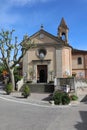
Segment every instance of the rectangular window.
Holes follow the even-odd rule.
[[[82,64],[82,58],[80,57],[78,57],[78,63],[79,65]]]

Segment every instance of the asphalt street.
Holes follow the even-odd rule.
[[[39,106],[35,106],[31,104],[25,104],[19,101],[17,102],[6,100],[2,98],[0,98],[0,130],[87,130],[87,105],[85,102],[83,105],[83,103],[76,105],[72,106],[72,105],[64,107],[63,106],[59,107],[54,107],[48,106],[50,107]]]

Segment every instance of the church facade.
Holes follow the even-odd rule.
[[[87,51],[86,51],[75,49],[69,44],[68,39],[68,35],[69,29],[63,17],[62,19],[59,26],[58,27],[58,32],[57,36],[55,36],[44,30],[43,26],[41,26],[41,29],[37,32],[28,38],[35,44],[35,48],[32,48],[28,50],[26,54],[23,58],[23,75],[27,74],[26,75],[27,80],[31,80],[36,83],[47,83],[53,80],[55,76],[58,78],[73,76],[75,76],[79,78],[87,78]]]

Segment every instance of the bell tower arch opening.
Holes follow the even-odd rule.
[[[66,40],[66,36],[64,32],[63,31],[61,38],[61,39],[65,41]]]
[[[67,43],[68,43],[68,33],[69,29],[66,24],[64,19],[63,17],[58,28],[58,38],[60,38]]]

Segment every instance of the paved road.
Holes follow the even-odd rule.
[[[60,107],[47,107],[35,106],[30,104],[26,104],[18,102],[11,101],[5,100],[1,98],[0,99],[0,130],[87,130],[87,104],[79,104],[74,106]]]

